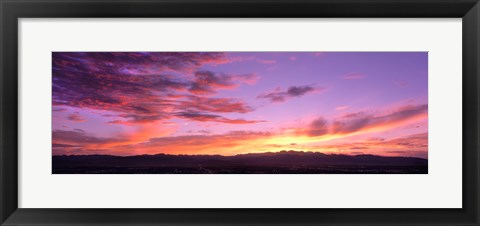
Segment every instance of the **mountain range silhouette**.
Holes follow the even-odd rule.
[[[391,157],[372,155],[356,155],[326,154],[318,152],[291,151],[241,154],[232,156],[212,155],[177,155],[165,154],[124,156],[102,155],[71,155],[53,156],[52,167],[54,173],[161,173],[276,173],[374,173],[428,173],[428,160],[414,157]]]

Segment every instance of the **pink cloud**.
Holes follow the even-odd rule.
[[[351,74],[347,74],[343,76],[343,79],[348,80],[355,80],[362,79],[366,77],[366,75],[358,73],[349,73]]]
[[[335,144],[327,145],[321,145],[314,147],[317,149],[323,150],[327,152],[331,151],[335,152],[337,150],[349,150],[350,154],[372,154],[388,156],[407,156],[424,158],[428,158],[428,133],[420,133],[389,139],[379,139],[377,138],[354,142],[347,142]]]
[[[255,60],[259,63],[264,64],[275,64],[276,62],[277,61],[273,60],[259,59]]]
[[[75,122],[85,122],[86,120],[86,119],[77,113],[72,113],[74,114],[69,114],[67,117],[68,120]]]
[[[337,106],[335,109],[335,110],[340,111],[346,110],[350,107],[348,105],[345,105],[341,106]]]
[[[179,111],[189,110],[206,112],[217,113],[246,113],[255,110],[243,101],[235,99],[229,98],[212,98],[195,96],[191,96],[186,100],[179,101],[179,105],[176,109],[181,110]]]
[[[177,113],[177,116],[186,119],[193,121],[208,122],[217,122],[231,124],[250,124],[254,123],[265,122],[266,121],[260,120],[254,120],[236,119],[232,119],[226,118],[218,115],[199,113],[200,112],[195,112],[189,111],[191,112],[181,112]]]
[[[255,85],[261,77],[254,73],[233,74],[216,73],[204,70],[199,70],[202,66],[220,64],[232,61],[225,53],[145,53],[117,52],[113,53],[93,52],[54,52],[53,59],[53,111],[59,111],[65,107],[85,108],[113,112],[108,121],[112,124],[133,125],[137,123],[146,123],[175,118],[177,112],[188,110],[202,111],[206,114],[216,114],[224,112],[233,112],[242,113],[249,112],[252,108],[239,100],[228,98],[201,98],[205,95],[214,95],[220,90],[230,90],[235,89],[244,84]],[[68,120],[75,122],[80,122],[86,120],[78,115],[69,115]],[[173,71],[182,75],[181,76],[169,74]]]
[[[235,81],[237,81],[241,83],[244,83],[249,85],[253,85],[257,83],[260,78],[256,73],[251,73],[247,74],[243,74],[235,75],[231,75],[231,79]]]
[[[330,134],[331,135],[345,135],[363,132],[383,130],[398,126],[413,120],[416,120],[427,117],[428,109],[428,105],[419,105],[415,106],[409,105],[398,108],[382,114],[371,114],[364,112],[350,113],[338,119],[333,120],[329,122],[321,117],[311,122],[307,128],[297,129],[298,133],[310,136],[318,136]]]
[[[194,73],[195,79],[193,83],[191,83],[189,90],[191,93],[199,95],[208,95],[215,94],[217,90],[229,90],[238,88],[242,83],[250,85],[254,85],[258,81],[260,77],[255,73],[243,74],[236,74],[232,75],[228,74],[217,74],[213,72],[209,71],[198,71]]]
[[[304,95],[317,92],[321,92],[325,90],[325,88],[321,87],[316,87],[307,85],[305,86],[293,86],[289,87],[286,91],[282,90],[279,86],[274,91],[261,94],[256,98],[259,99],[266,99],[273,103],[277,102],[275,103],[284,102],[292,98],[304,96]]]

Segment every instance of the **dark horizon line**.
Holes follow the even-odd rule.
[[[417,157],[409,156],[389,156],[370,154],[328,154],[321,152],[315,151],[311,151],[313,152],[307,151],[284,150],[276,152],[256,152],[240,154],[231,155],[211,154],[169,154],[163,153],[149,154],[131,155],[127,155],[121,156],[123,155],[100,154],[89,154],[81,155],[75,154],[67,155],[63,154],[63,155],[52,155],[52,157],[71,156],[102,156],[123,157],[127,157],[148,156],[164,155],[169,156],[213,156],[230,157],[250,155],[270,154],[289,153],[297,153],[316,154],[320,154],[330,156],[374,156],[388,158],[414,158],[428,160],[428,158]]]

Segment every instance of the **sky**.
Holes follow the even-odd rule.
[[[428,52],[52,52],[52,155],[80,155],[103,154],[124,156],[149,154],[232,155],[251,153],[274,152],[285,150],[321,152],[329,154],[403,156],[428,158]]]

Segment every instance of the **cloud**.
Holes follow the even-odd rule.
[[[411,106],[411,105],[401,107],[385,114],[371,114],[364,112],[350,113],[338,119],[328,122],[322,117],[313,120],[307,128],[296,129],[297,133],[309,136],[338,135],[347,135],[361,132],[382,131],[402,124],[414,120],[427,117],[428,109],[428,105]]]
[[[166,128],[155,124],[146,124],[151,126],[135,133],[130,136],[126,134],[113,137],[97,137],[82,130],[76,129],[71,131],[65,130],[53,130],[54,153],[80,154],[101,153],[114,153],[120,155],[168,153],[177,154],[203,154],[208,153],[233,154],[253,152],[274,151],[294,145],[296,149],[311,151],[318,151],[334,153],[340,150],[346,150],[347,154],[360,150],[365,153],[390,155],[413,156],[426,157],[426,150],[428,146],[428,133],[418,134],[387,140],[383,138],[371,138],[356,142],[327,145],[304,145],[310,142],[318,142],[320,137],[338,136],[342,137],[354,134],[359,134],[387,130],[400,125],[426,116],[426,104],[416,106],[404,106],[379,114],[370,114],[363,112],[351,114],[347,117],[343,116],[331,121],[321,117],[312,120],[306,127],[293,130],[280,130],[273,132],[236,131],[223,134],[206,134],[190,136],[172,136],[172,133],[156,132],[150,131],[160,128]],[[230,119],[219,115],[193,111],[176,112],[176,117],[192,121],[205,122],[203,121],[236,124],[260,123],[258,121],[239,119]],[[356,126],[346,127],[341,131],[336,131],[338,122],[342,122],[342,125],[355,124]],[[357,123],[358,119],[363,123]]]
[[[357,80],[362,79],[366,77],[366,75],[358,73],[349,73],[351,74],[347,74],[343,76],[343,79],[348,80]]]
[[[205,154],[207,150],[209,154],[216,151],[220,154],[226,155],[231,154],[238,154],[236,153],[229,153],[233,147],[241,147],[245,149],[238,151],[247,152],[257,151],[250,145],[256,143],[255,140],[261,140],[272,136],[272,134],[267,132],[247,131],[233,131],[223,134],[199,135],[176,136],[153,138],[146,142],[131,146],[127,148],[136,148],[144,150],[150,153],[170,153],[174,154],[178,153]]]
[[[417,134],[411,135],[407,137],[393,139],[388,141],[387,143],[398,146],[402,146],[408,149],[412,149],[427,148],[428,146],[428,133],[421,133]]]
[[[246,131],[233,131],[222,134],[207,134],[207,131],[202,131],[203,134],[195,135],[173,136],[161,136],[139,140],[133,140],[130,142],[121,142],[117,139],[111,138],[97,138],[87,134],[71,131],[58,130],[54,132],[54,155],[67,154],[103,154],[126,155],[167,153],[174,154],[198,154],[215,153],[217,150],[219,154],[238,154],[232,151],[234,147],[244,147],[245,149],[240,151],[249,152],[259,150],[254,148],[256,144],[255,140],[261,140],[273,135],[268,132]]]
[[[220,116],[219,115],[205,114],[197,112],[180,112],[176,114],[176,115],[182,118],[183,118],[194,121],[207,122],[216,122],[232,124],[249,124],[263,122],[265,121],[248,120],[242,119],[231,119]]]
[[[64,106],[68,107],[85,108],[111,112],[109,122],[115,124],[133,125],[139,123],[148,123],[163,120],[169,120],[176,116],[176,112],[187,110],[205,111],[206,114],[215,114],[229,112],[245,113],[254,110],[240,100],[230,98],[205,98],[199,96],[215,94],[218,90],[233,89],[243,84],[253,85],[260,79],[256,73],[240,74],[225,74],[199,70],[202,66],[227,63],[231,60],[223,53],[210,52],[206,53],[120,52],[107,53],[102,52],[54,52],[52,56],[53,70],[52,98],[55,112]],[[77,115],[69,115],[69,121],[82,121],[81,117]]]
[[[223,74],[217,75],[213,72],[209,71],[197,71],[195,74],[195,81],[191,85],[189,89],[191,93],[199,95],[204,95],[215,94],[217,90],[224,89],[234,89],[238,87],[241,83],[245,83],[251,85],[255,84],[259,79],[258,75],[251,73],[252,74],[231,75]]]
[[[418,117],[422,117],[427,115],[428,105],[424,105],[412,106],[405,106],[398,109],[388,114],[382,115],[378,115],[380,116],[364,113],[366,112],[357,113],[357,115],[351,117],[347,120],[341,121],[334,121],[332,125],[332,133],[337,134],[344,134],[353,133],[365,129],[375,129],[388,126],[392,126],[397,125],[411,119],[414,119]]]
[[[340,111],[346,110],[350,107],[347,105],[342,105],[344,106],[339,106],[335,107],[335,110]]]
[[[314,52],[313,55],[317,57],[323,56],[326,54],[322,52]]]
[[[363,115],[366,113],[361,111],[359,112],[353,112],[352,114],[352,112],[344,114],[344,115],[341,117],[345,119],[358,117]]]
[[[125,114],[120,114],[122,115],[112,116],[115,117],[120,117],[125,119],[127,120],[123,120],[115,119],[107,122],[111,124],[126,125],[135,125],[145,123],[149,123],[163,119],[166,120],[171,118],[171,115],[163,115],[159,114],[155,115],[137,115],[133,114],[129,115]]]
[[[273,60],[259,59],[256,59],[257,62],[263,64],[275,64],[276,62],[277,61]]]
[[[68,110],[64,108],[60,108],[54,107],[53,109],[52,107],[52,112],[64,112]]]
[[[111,120],[110,123],[115,124],[131,125],[135,123],[156,121],[163,119],[170,119],[176,117],[198,121],[210,121],[226,123],[234,123],[239,124],[260,122],[261,121],[239,120],[227,119],[227,118],[218,116],[218,113],[247,113],[253,111],[254,109],[241,100],[229,98],[215,98],[196,96],[191,95],[177,101],[171,105],[172,111],[163,115],[159,113],[156,115],[139,115],[135,114],[129,115],[119,115],[123,118],[127,118],[130,120]],[[195,112],[199,116],[192,115],[190,118],[183,114],[185,112]],[[217,113],[217,114],[208,114],[210,113]]]
[[[307,131],[306,131],[309,136],[321,136],[329,133],[328,125],[328,121],[323,118],[317,118],[309,124]]]
[[[296,97],[300,97],[307,94],[316,92],[320,92],[324,90],[324,88],[319,88],[311,86],[291,86],[285,91],[278,87],[273,91],[268,93],[266,93],[262,94],[256,97],[259,99],[267,99],[271,102],[284,102],[288,100],[289,99]]]
[[[179,105],[178,109],[182,110],[190,110],[206,112],[227,113],[245,113],[253,111],[254,109],[241,100],[229,98],[213,98],[194,96],[189,96],[187,100],[183,100],[179,101]]]
[[[192,84],[189,90],[191,93],[203,95],[208,94],[215,94],[217,89],[232,89],[237,87],[237,84],[232,83],[231,79],[226,76],[216,76],[213,72],[207,71],[200,71],[195,73],[195,80]]]
[[[59,130],[55,130],[53,131],[52,132],[52,137],[53,143],[61,144],[66,145],[70,145],[83,146],[93,144],[103,144],[113,142],[118,142],[124,140],[120,138],[106,138],[98,137],[79,131]]]
[[[257,83],[260,78],[256,73],[248,73],[248,74],[230,75],[232,80],[235,81],[236,81],[250,85],[253,85]]]
[[[386,140],[383,138],[376,137],[372,137],[367,139],[366,140],[366,141],[371,142],[378,142]]]
[[[167,94],[175,91],[184,89],[185,85],[184,83],[166,75],[141,75],[135,76],[119,74],[85,74],[66,71],[62,72],[54,73],[53,92],[53,106],[64,106],[102,110],[117,112],[121,115],[129,116],[133,115],[144,118],[151,117],[158,118],[165,115],[163,109],[170,109],[167,107],[172,105],[172,101],[159,94]]]
[[[81,129],[73,129],[73,130],[78,132],[85,133],[85,131]]]
[[[147,141],[152,137],[160,137],[170,135],[175,130],[174,126],[162,126],[157,123],[148,124],[136,127],[128,132],[122,132],[120,131],[107,137],[101,137],[91,133],[88,133],[80,129],[68,130],[56,130],[52,131],[52,143],[59,144],[54,146],[54,152],[57,153],[79,153],[77,152],[99,153],[95,151],[108,152],[111,147],[114,148],[121,146],[141,143]],[[119,149],[110,150],[116,153],[132,153],[130,152],[124,152]]]
[[[69,114],[67,117],[68,120],[75,122],[85,122],[86,120],[85,118],[81,116],[77,113],[71,113],[73,114]]]
[[[152,71],[157,72],[169,70],[172,71],[192,71],[204,65],[211,64],[211,65],[222,64],[230,62],[225,53],[219,52],[56,52],[52,53],[54,70],[57,68],[63,68],[67,67],[72,69],[74,68],[79,69],[81,68],[91,72],[115,74],[119,73],[136,74],[151,74]]]
[[[336,144],[315,146],[314,149],[317,150],[322,150],[326,152],[337,152],[340,150],[354,150],[348,152],[351,154],[359,154],[355,152],[360,150],[364,154],[371,154],[393,156],[410,156],[415,157],[428,158],[428,133],[419,133],[417,134],[413,134],[391,139],[380,139],[376,138],[372,139],[367,139],[362,141],[338,143]]]
[[[368,149],[368,147],[354,146],[349,148],[351,150],[357,150]]]
[[[52,148],[66,148],[75,147],[79,147],[76,145],[65,144],[57,143],[52,143]]]
[[[295,56],[291,56],[290,55],[289,60],[294,61],[298,60],[297,59],[297,57]]]
[[[272,151],[278,151],[284,148],[295,148],[296,150],[315,151],[319,151],[326,153],[359,154],[359,150],[364,154],[371,154],[393,156],[413,156],[427,158],[428,140],[428,133],[421,133],[390,139],[367,139],[358,141],[337,143],[322,145],[315,143],[305,143],[296,137],[283,136],[277,132],[239,131],[233,131],[222,134],[212,134],[205,131],[195,135],[171,136],[161,136],[145,139],[135,142],[120,142],[116,139],[110,138],[95,138],[88,134],[71,131],[56,131],[53,144],[55,154],[67,153],[68,154],[83,154],[100,153],[121,155],[166,153],[173,154],[219,154],[226,155],[244,153]],[[319,129],[320,134],[325,133],[321,129],[325,125],[325,121],[317,120],[311,123],[312,128]],[[289,143],[294,140],[301,142],[299,143]],[[288,139],[282,144],[277,142],[285,140],[283,139]]]
[[[302,96],[306,94],[317,90],[316,88],[309,86],[293,86],[289,88],[287,92],[286,92],[288,96],[293,97],[297,97]]]

